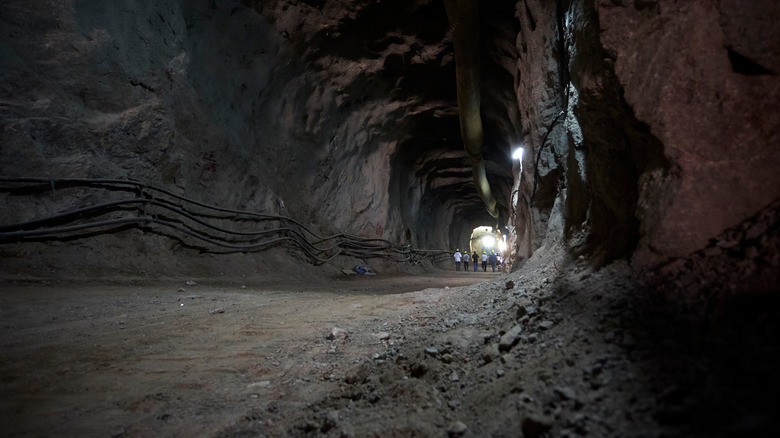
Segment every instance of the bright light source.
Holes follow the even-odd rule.
[[[498,245],[498,250],[502,253],[506,250],[507,246],[505,242],[499,240]]]
[[[492,248],[495,243],[495,238],[491,236],[486,236],[482,238],[482,243],[485,248]]]
[[[524,151],[525,150],[521,147],[515,150],[512,156],[513,159],[516,159],[522,161]]]

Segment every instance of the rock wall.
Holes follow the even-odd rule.
[[[472,229],[485,212],[473,213],[474,196],[466,155],[458,138],[452,55],[443,5],[432,1],[382,3],[273,1],[269,2],[99,1],[32,2],[10,1],[2,4],[2,117],[0,168],[1,175],[85,178],[130,178],[173,189],[177,194],[222,207],[289,216],[326,235],[344,232],[427,248],[445,248]],[[202,271],[201,254],[183,250],[178,241],[133,229],[88,240],[2,246],[7,270],[24,270],[24,259],[50,258],[40,266],[67,266],[75,264],[136,272],[174,268],[169,256],[177,252],[176,270],[192,265]],[[99,201],[60,191],[59,198],[32,199],[4,194],[4,223],[27,220]],[[106,262],[136,240],[144,240],[149,247],[143,258],[129,258],[122,263]],[[108,256],[79,263],[68,256],[76,248],[84,251],[97,248]],[[246,258],[248,267],[259,265],[255,256]],[[505,172],[493,164],[494,173]]]
[[[224,207],[294,218],[322,234],[345,232],[424,248],[451,249],[465,246],[474,227],[495,224],[480,203],[459,133],[452,48],[444,6],[436,0],[403,0],[387,2],[289,0],[201,2],[195,0],[10,2],[0,4],[0,94],[0,175],[134,179],[169,188],[181,196]],[[483,115],[486,170],[511,239],[511,260],[516,266],[541,248],[559,245],[599,266],[617,258],[631,258],[637,267],[649,267],[707,246],[711,238],[747,219],[780,196],[778,32],[773,25],[780,8],[773,0],[690,1],[505,0],[480,3]],[[212,250],[153,229],[121,229],[84,239],[65,239],[0,246],[5,271],[80,269],[107,272],[203,271],[214,259]],[[38,218],[116,198],[55,187],[28,197],[2,190],[3,224]],[[235,253],[228,265],[257,269],[267,255]],[[299,252],[280,250],[278,256],[294,264],[305,259]],[[512,149],[521,144],[526,150],[523,163],[510,161]],[[73,253],[101,255],[79,258]]]
[[[780,196],[780,151],[778,147],[780,91],[778,72],[780,33],[768,23],[780,15],[780,6],[770,1],[627,2],[574,0],[553,2],[529,1],[516,5],[519,19],[517,101],[522,110],[524,141],[528,148],[521,178],[514,183],[515,258],[527,257],[549,239],[565,240],[573,255],[586,254],[597,267],[614,258],[631,257],[636,267],[649,267],[674,257],[681,257],[706,246],[711,238],[747,219]],[[562,218],[556,219],[555,200],[563,201]],[[564,226],[547,226],[551,219]]]

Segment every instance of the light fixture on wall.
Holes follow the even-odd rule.
[[[522,175],[523,165],[523,160],[524,148],[520,147],[517,147],[513,153],[512,158],[519,161],[520,167],[520,175]]]

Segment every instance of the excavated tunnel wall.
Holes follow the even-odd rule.
[[[454,215],[430,171],[421,173],[418,149],[429,140],[413,132],[430,130],[431,123],[421,127],[414,117],[430,120],[456,116],[449,101],[454,94],[447,79],[427,74],[452,60],[446,44],[446,20],[426,27],[421,35],[390,31],[370,21],[383,22],[382,10],[360,9],[367,23],[357,20],[349,4],[333,3],[326,16],[308,4],[225,2],[170,1],[154,2],[56,2],[45,9],[27,1],[3,2],[3,105],[0,158],[0,174],[10,176],[131,179],[163,187],[185,197],[224,208],[289,217],[324,235],[348,233],[367,239],[382,239],[420,249],[447,247],[449,237],[445,226]],[[151,225],[145,229],[121,228],[76,239],[71,237],[2,245],[3,270],[10,273],[50,276],[173,273],[253,272],[311,260],[294,248],[217,257],[215,249],[184,236],[171,236]],[[24,190],[4,190],[3,224],[22,222],[114,199],[108,194],[60,187],[26,196]],[[438,8],[407,2],[389,10],[401,19],[408,8],[420,12],[420,20],[406,25],[419,27]],[[349,268],[360,259],[336,260],[336,268]]]
[[[453,249],[464,244],[474,226],[493,225],[475,193],[468,160],[458,133],[453,54],[443,4],[430,0],[358,3],[347,1],[312,2],[80,1],[48,2],[47,7],[15,0],[2,3],[2,102],[0,169],[2,175],[91,178],[130,178],[169,188],[177,194],[219,206],[293,218],[323,234],[343,232],[426,248]],[[780,104],[778,31],[772,23],[780,16],[776,2],[735,0],[717,2],[614,2],[529,0],[481,2],[483,102],[486,168],[503,218],[510,229],[514,267],[541,248],[559,244],[598,266],[617,258],[630,257],[638,268],[651,266],[705,247],[720,233],[743,222],[780,196]],[[219,272],[227,266],[239,273],[256,271],[269,260],[304,263],[305,255],[282,247],[268,252],[216,256],[186,240],[143,229],[124,228],[91,237],[0,246],[3,271],[49,275],[163,272]],[[29,196],[2,191],[3,223],[28,220],[102,202],[95,194],[54,189]],[[515,144],[527,148],[522,168],[508,159]]]
[[[528,149],[522,177],[515,180],[513,191],[514,261],[522,260],[541,247],[559,242],[575,255],[586,255],[595,267],[617,258],[630,258],[636,267],[649,268],[690,254],[710,244],[721,233],[742,223],[780,197],[779,105],[778,52],[767,41],[780,42],[779,32],[768,24],[771,17],[778,17],[780,9],[776,3],[739,1],[709,2],[596,2],[575,0],[554,2],[530,1],[519,4],[518,67],[516,93]]]

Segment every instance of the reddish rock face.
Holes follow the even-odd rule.
[[[162,2],[80,2],[41,8],[28,2],[6,1],[0,8],[2,18],[0,175],[132,178],[167,187],[184,196],[226,207],[290,216],[323,233],[342,231],[427,248],[463,247],[476,225],[496,225],[477,196],[459,129],[453,52],[444,5],[437,1],[304,1],[204,2],[174,0]],[[481,103],[487,176],[510,237],[510,261],[517,264],[539,248],[560,244],[600,265],[616,258],[629,258],[643,268],[706,246],[709,239],[749,218],[780,195],[779,101],[778,7],[775,1],[672,2],[560,1],[480,1]],[[140,270],[203,268],[202,257],[179,248],[169,237],[127,231],[76,242],[4,244],[0,248],[8,260],[21,260],[13,269],[24,269],[23,257],[57,267],[78,264],[71,255],[74,250],[98,250],[105,255],[89,262],[97,268]],[[3,223],[22,221],[102,201],[82,193],[24,197],[4,193]],[[110,261],[126,250],[128,240],[150,255],[118,264]],[[509,157],[517,145],[527,150],[522,165]],[[177,247],[178,262],[166,261]]]
[[[780,195],[780,151],[777,147],[780,101],[777,76],[770,71],[777,68],[778,56],[765,46],[767,40],[779,41],[778,32],[766,26],[767,17],[779,14],[775,2],[743,3],[731,1],[716,7],[704,1],[683,5],[661,2],[647,10],[603,6],[598,9],[602,30],[601,39],[606,51],[615,55],[615,73],[636,116],[650,127],[651,133],[662,142],[665,156],[676,171],[666,177],[668,190],[660,196],[652,185],[642,191],[639,212],[645,220],[645,238],[635,258],[636,263],[642,264],[667,256],[682,256],[705,245],[708,239],[746,219]]]
[[[596,264],[618,257],[631,256],[636,266],[647,267],[672,257],[681,257],[707,245],[708,240],[747,219],[780,196],[780,150],[778,146],[780,90],[777,74],[778,52],[768,46],[780,42],[779,32],[767,24],[780,13],[776,2],[697,2],[598,2],[592,6],[574,1],[565,8],[543,2],[528,2],[518,11],[521,25],[518,41],[520,83],[516,90],[523,113],[524,132],[535,151],[535,168],[526,165],[523,180],[514,182],[521,195],[516,198],[516,226],[522,239],[517,246],[518,253],[527,257],[547,235],[550,221],[558,234],[574,237],[586,236],[579,250],[593,256]],[[563,201],[559,215],[553,207],[555,198]],[[550,183],[556,183],[565,190],[550,189]]]

